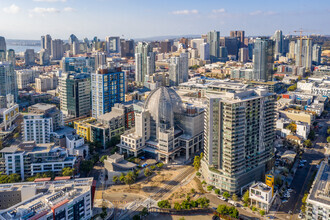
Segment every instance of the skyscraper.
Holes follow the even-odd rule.
[[[71,34],[68,41],[69,41],[70,46],[71,45],[75,42],[78,42],[79,44],[79,41],[77,37],[73,34]]]
[[[249,49],[247,48],[240,48],[239,51],[239,61],[245,63],[243,62],[247,62],[249,58]]]
[[[169,72],[170,86],[177,86],[181,83],[189,81],[188,80],[188,53],[181,53],[179,57],[171,57],[170,63],[169,66]]]
[[[11,62],[15,68],[16,65],[16,61],[15,52],[13,49],[9,49],[8,51],[7,49],[6,56],[6,61]]]
[[[60,89],[61,110],[64,115],[75,118],[85,116],[90,116],[91,110],[91,84],[90,75],[81,73],[82,74],[64,73],[63,74],[60,80],[60,84],[61,90]]]
[[[237,59],[239,46],[240,43],[236,37],[223,37],[221,38],[220,39],[220,46],[226,47],[229,55],[235,56]]]
[[[108,69],[99,69],[94,73],[91,74],[91,79],[92,101],[92,116],[96,118],[100,115],[110,112],[115,103],[120,103],[125,101],[125,79],[124,72],[122,72],[120,68],[112,69],[106,68]]]
[[[16,73],[14,70],[13,64],[10,62],[0,62],[0,96],[5,97],[7,97],[8,94],[12,94],[14,96],[14,100],[17,104],[18,94],[17,81],[16,77]]]
[[[52,60],[61,60],[64,54],[63,47],[63,41],[59,39],[56,39],[51,41],[51,54]]]
[[[208,32],[207,39],[208,44],[209,42],[210,50],[210,58],[211,62],[216,62],[218,60],[219,56],[220,38],[220,32],[215,30],[213,31]]]
[[[169,53],[171,50],[171,41],[167,40],[163,41],[161,41],[160,44],[160,53]]]
[[[34,49],[26,49],[25,54],[24,52],[25,64],[27,66],[34,65],[35,63],[35,56]]]
[[[209,60],[210,58],[210,48],[209,43],[204,43],[200,45],[200,59],[203,60]]]
[[[106,66],[106,54],[103,52],[98,52],[94,53],[93,57],[95,57],[95,70],[96,70],[102,67],[103,65],[103,67]]]
[[[44,49],[49,51],[50,53],[51,49],[51,45],[52,39],[50,35],[48,34],[44,36],[41,36],[41,49]]]
[[[39,54],[40,58],[40,65],[49,65],[50,61],[50,55],[48,50],[44,49],[42,49]]]
[[[121,52],[120,43],[120,37],[106,37],[106,50],[108,54],[111,53],[119,53]]]
[[[317,44],[314,44],[313,47],[312,60],[315,65],[319,65],[321,62],[321,52],[322,54],[321,46]]]
[[[245,31],[230,31],[230,37],[236,37],[239,43],[239,47],[241,48],[245,46]]]
[[[135,50],[135,66],[136,64],[135,73],[135,78],[137,83],[142,84],[145,82],[149,75],[155,72],[155,54],[150,44],[148,43],[143,42],[139,42],[136,47]]]
[[[6,47],[6,42],[4,37],[0,36],[0,51],[6,51],[7,50]]]
[[[255,181],[263,179],[265,173],[269,170],[273,152],[273,144],[275,136],[275,95],[268,93],[267,89],[263,88],[252,90],[245,89],[239,90],[236,84],[232,92],[227,92],[220,94],[213,94],[207,95],[207,106],[205,115],[204,146],[204,156],[202,160],[202,174],[207,183],[214,186],[222,191],[227,191],[231,193],[241,194],[245,186]],[[231,85],[226,85],[227,89]]]
[[[310,38],[302,38],[302,43],[298,38],[296,45],[297,48],[297,52],[295,56],[296,58],[296,65],[303,67],[305,67],[307,71],[311,71],[312,63],[312,39]]]
[[[132,39],[128,40],[121,40],[121,56],[124,57],[134,57],[134,40],[130,40]]]
[[[283,46],[283,37],[282,32],[281,30],[277,30],[274,35],[274,39],[275,43],[274,53],[275,59],[277,59],[281,56],[282,56],[284,44]]]
[[[273,72],[274,56],[274,42],[271,40],[263,38],[257,38],[254,43],[253,56],[254,78],[254,80],[263,81],[268,81],[272,79]]]

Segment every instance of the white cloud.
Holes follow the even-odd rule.
[[[173,11],[172,14],[177,15],[183,15],[194,14],[198,14],[198,10],[194,9],[192,10],[183,10]]]
[[[72,12],[77,11],[75,9],[70,7],[67,7],[62,10],[65,12]]]
[[[270,11],[264,11],[258,10],[256,11],[248,13],[253,16],[260,15],[276,15],[277,13],[278,12]]]
[[[227,11],[223,8],[219,9],[215,9],[211,11],[214,13],[224,13]]]
[[[32,1],[39,2],[65,2],[68,0],[34,0]]]
[[[59,9],[53,8],[45,8],[38,7],[34,8],[32,11],[31,9],[31,14],[39,14],[43,15],[53,13],[59,13],[60,11]]]
[[[3,8],[3,11],[8,14],[17,14],[20,10],[20,8],[14,4],[11,5],[11,6]]]

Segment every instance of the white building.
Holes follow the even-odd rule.
[[[309,192],[309,194],[306,201],[306,214],[305,219],[308,220],[312,220],[316,219],[321,220],[327,220],[329,219],[330,211],[330,198],[329,194],[330,182],[330,172],[329,163],[323,161],[320,165],[319,169],[313,183],[312,187]]]
[[[89,153],[89,148],[87,144],[86,146],[84,142],[84,138],[83,138],[78,135],[67,135],[66,138],[66,147],[69,155],[80,156],[84,158],[86,158],[87,157]]]
[[[23,119],[24,133],[24,141],[36,141],[36,143],[49,143],[50,141],[51,134],[53,131],[53,122],[51,117],[44,117],[43,115],[35,114],[27,114],[29,115],[24,115]]]
[[[0,220],[37,219],[41,220],[58,219],[65,220],[74,219],[89,220],[93,215],[92,211],[93,203],[93,195],[96,191],[93,187],[93,178],[82,178],[80,179],[74,179],[49,181],[37,182],[27,182],[8,184],[1,184],[0,187],[1,202]]]
[[[203,60],[210,60],[210,48],[209,43],[202,43],[204,44],[200,44],[199,55],[200,53],[200,59]]]
[[[252,185],[249,189],[249,197],[251,201],[251,205],[268,212],[274,199],[273,194],[272,188],[269,186],[261,182],[259,182],[257,183]]]
[[[187,82],[188,80],[188,54],[186,53],[181,53],[179,57],[173,57],[170,59],[169,70],[170,85],[173,86],[177,86],[181,83]]]
[[[60,173],[64,167],[74,167],[76,161],[76,157],[69,157],[65,149],[58,147],[54,146],[54,143],[42,144],[36,144],[32,141],[28,142],[24,142],[18,145],[12,145],[9,147],[4,148],[0,151],[1,157],[0,163],[2,164],[0,171],[8,175],[15,173],[19,174],[23,180],[27,177],[36,175],[37,173],[41,173],[49,171]]]
[[[28,87],[30,83],[35,83],[35,78],[39,77],[39,72],[31,69],[25,69],[21,70],[16,70],[17,82],[18,89],[24,89]]]

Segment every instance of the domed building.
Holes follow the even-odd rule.
[[[182,102],[180,96],[176,93],[174,89],[167,87],[161,87],[152,91],[147,98],[141,111],[139,112],[135,111],[135,129],[129,131],[121,135],[121,142],[117,145],[120,149],[120,153],[126,153],[133,156],[144,155],[163,161],[166,163],[173,161],[176,157],[185,156],[185,160],[191,157],[197,152],[202,149],[203,140],[204,116],[204,110]]]

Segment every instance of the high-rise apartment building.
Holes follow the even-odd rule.
[[[153,74],[155,71],[155,62],[156,56],[154,52],[153,51],[152,46],[148,43],[143,42],[139,42],[136,47],[135,50],[135,67],[136,65],[135,72],[135,76],[136,82],[142,85],[145,82],[149,75]]]
[[[245,46],[245,31],[230,31],[230,37],[236,37],[239,43],[239,47],[241,48]]]
[[[200,59],[203,60],[209,60],[210,58],[210,47],[209,43],[204,43],[200,45],[200,50],[199,48],[200,54]]]
[[[49,65],[50,63],[50,51],[46,50],[47,49],[42,49],[39,54],[40,60],[40,65]]]
[[[321,56],[322,50],[320,45],[316,44],[314,44],[312,50],[313,50],[312,55],[312,60],[315,65],[319,65],[321,62]]]
[[[171,41],[167,40],[163,41],[161,41],[160,44],[160,53],[167,53],[171,52]]]
[[[6,47],[6,41],[4,37],[0,36],[0,51],[6,51],[7,50]]]
[[[275,59],[278,59],[281,55],[282,57],[283,51],[283,46],[284,48],[283,41],[283,35],[281,30],[277,30],[275,33],[273,38],[275,42],[274,53]]]
[[[6,56],[6,61],[11,62],[15,68],[16,65],[16,61],[15,52],[13,49],[9,49],[8,51],[7,49]]]
[[[113,53],[120,53],[121,51],[120,37],[106,37],[106,50],[108,54]]]
[[[52,39],[50,35],[48,34],[44,36],[41,36],[41,49],[44,49],[49,51],[49,52],[51,51],[51,47]]]
[[[312,63],[312,39],[310,38],[302,38],[302,43],[299,38],[296,43],[297,51],[297,52],[295,56],[296,58],[296,65],[307,68],[306,69],[306,71],[311,71]]]
[[[179,57],[171,57],[169,67],[169,72],[170,86],[177,86],[181,83],[189,81],[188,80],[188,53],[181,53]]]
[[[247,48],[240,48],[239,51],[239,61],[245,63],[243,62],[247,62],[249,58],[249,49]]]
[[[58,82],[58,78],[55,73],[50,73],[43,75],[39,75],[39,77],[35,79],[35,84],[36,92],[47,92],[48,90],[52,90],[57,88]]]
[[[63,119],[61,111],[57,109],[55,105],[41,103],[28,107],[28,113],[23,115],[24,140],[25,141],[35,141],[37,144],[42,143],[51,143],[51,138],[52,132],[57,130],[63,127]]]
[[[64,54],[63,47],[63,41],[59,39],[56,39],[51,41],[51,54],[52,60],[61,60]]]
[[[220,38],[220,32],[215,30],[213,31],[208,32],[207,37],[207,42],[209,43],[210,51],[210,58],[211,62],[216,62],[218,60],[219,56]]]
[[[9,94],[12,94],[14,97],[14,102],[17,103],[18,95],[17,81],[16,77],[16,73],[14,70],[13,64],[10,62],[0,62],[0,96],[5,97]]]
[[[35,83],[35,79],[39,77],[39,72],[31,69],[25,69],[21,70],[17,70],[16,72],[17,84],[18,89],[24,89],[28,88],[29,84],[34,83]]]
[[[224,37],[220,38],[220,46],[226,47],[229,55],[235,56],[237,59],[238,53],[238,51],[240,42],[239,42],[237,37]]]
[[[134,57],[134,40],[121,40],[121,56],[124,57],[130,57],[128,58]]]
[[[274,43],[272,40],[261,38],[257,38],[254,43],[253,56],[254,79],[254,80],[263,81],[268,81],[272,79],[273,72],[274,58]]]
[[[207,106],[205,120],[204,136],[205,140],[204,145],[204,156],[202,160],[202,173],[207,183],[212,185],[221,190],[231,193],[242,194],[242,190],[251,183],[258,180],[262,180],[265,174],[270,168],[271,161],[274,149],[273,144],[275,136],[275,112],[276,96],[268,91],[266,88],[262,88],[251,90],[240,88],[236,84],[232,89],[230,85],[226,84],[226,89],[231,90],[230,92],[207,94]]]
[[[106,68],[108,69],[99,69],[94,73],[91,74],[91,79],[92,101],[92,116],[95,118],[100,115],[110,112],[115,103],[121,103],[125,101],[125,79],[124,72],[122,72],[120,68],[112,69]]]
[[[90,116],[91,112],[91,88],[90,75],[81,73],[82,74],[68,73],[63,73],[60,82],[60,101],[61,99],[60,107],[63,114],[69,117],[73,117],[75,118],[85,116]]]
[[[106,60],[106,53],[102,52],[97,52],[93,54],[93,56],[95,59],[95,70],[99,69],[100,68],[105,67],[107,63]]]
[[[94,71],[95,71],[95,57],[63,57],[60,63],[60,66],[63,72],[67,72],[72,71],[79,73],[90,73]]]
[[[24,52],[25,64],[27,66],[34,65],[35,63],[35,56],[34,49],[26,49],[25,54]]]

